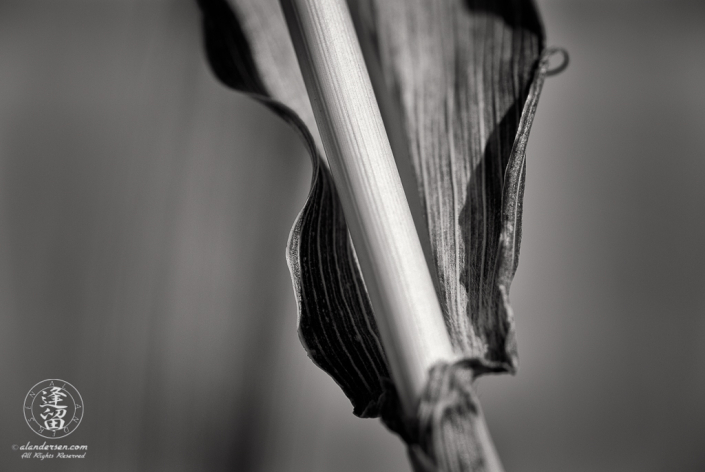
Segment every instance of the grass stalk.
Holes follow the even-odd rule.
[[[326,155],[343,208],[371,301],[393,378],[407,415],[414,415],[419,396],[425,386],[429,367],[440,361],[452,362],[455,357],[429,271],[415,227],[347,6],[343,0],[281,0],[287,22],[324,146]]]

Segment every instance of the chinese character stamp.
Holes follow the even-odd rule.
[[[53,439],[62,438],[72,433],[78,426],[82,420],[84,409],[83,401],[77,389],[67,382],[57,379],[47,379],[32,387],[25,398],[24,405],[24,415],[27,423],[34,432],[43,437]]]

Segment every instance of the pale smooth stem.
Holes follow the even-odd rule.
[[[426,384],[429,367],[440,361],[452,362],[456,358],[445,325],[440,306],[413,221],[349,12],[344,0],[281,0],[282,5],[328,160],[361,268],[392,375],[406,414],[414,417],[419,397]]]

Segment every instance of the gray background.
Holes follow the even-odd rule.
[[[217,84],[203,63],[196,8],[188,1],[23,1],[0,2],[0,470],[170,471],[221,470],[250,472],[409,471],[402,444],[376,421],[356,419],[338,387],[306,358],[295,334],[296,308],[283,253],[288,231],[307,194],[311,165],[294,135],[267,110]],[[522,258],[512,290],[521,360],[519,375],[480,380],[480,395],[496,444],[508,471],[705,471],[705,220],[705,3],[660,1],[539,1],[551,44],[566,47],[572,56],[568,71],[546,82],[529,145]],[[21,461],[11,445],[43,442],[27,428],[21,413],[25,393],[39,380],[59,377],[76,385],[86,404],[84,421],[73,435],[56,443],[90,445],[86,460]]]

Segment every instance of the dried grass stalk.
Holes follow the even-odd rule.
[[[414,416],[419,397],[426,385],[430,368],[439,361],[450,362],[455,358],[437,297],[410,211],[348,9],[343,0],[283,0],[282,4],[332,174],[350,231],[395,384],[406,413]]]

